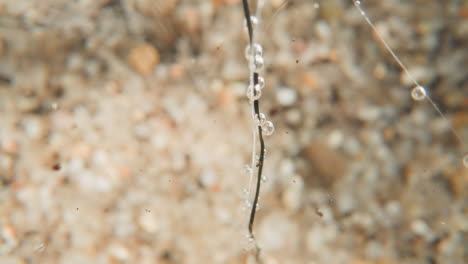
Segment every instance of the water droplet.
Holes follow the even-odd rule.
[[[262,126],[266,121],[266,117],[265,114],[261,113],[258,115],[256,115],[256,123],[258,126]]]
[[[245,204],[247,208],[251,208],[252,207],[252,203],[250,201],[246,200],[245,203]]]
[[[411,92],[411,96],[414,100],[419,101],[421,101],[425,99],[426,97],[426,89],[423,87],[419,85],[417,85],[417,86],[413,88]]]
[[[258,72],[262,70],[264,65],[264,61],[263,57],[259,55],[255,55],[254,58],[253,62],[250,63],[250,70],[254,72]]]
[[[359,0],[355,0],[355,3],[358,5],[362,4],[361,3],[361,1]]]
[[[273,134],[275,129],[273,123],[270,121],[266,121],[262,126],[262,132],[267,136],[269,136]]]
[[[255,16],[251,16],[250,18],[251,22],[253,25],[254,26],[258,25],[258,21],[259,22],[257,17]]]
[[[463,158],[463,163],[466,169],[467,167],[468,169],[468,154],[466,154]]]
[[[250,175],[253,171],[250,165],[246,164],[245,166],[244,164],[243,170],[246,174]]]
[[[254,26],[258,25],[258,18],[255,16],[251,16],[250,19],[251,22],[253,27],[256,27]],[[244,20],[244,26],[247,27],[247,22],[248,21]]]
[[[266,182],[267,181],[267,177],[266,176],[262,176],[261,180],[263,181],[261,182]]]
[[[247,188],[243,188],[243,190],[242,190],[244,195],[248,195],[248,189]]]
[[[249,86],[247,89],[247,94],[246,94],[248,98],[252,101],[258,100],[261,96],[261,90],[259,85],[258,84],[254,86],[250,85]]]
[[[265,85],[265,81],[263,77],[258,77],[258,84],[260,87],[260,89],[263,89]]]
[[[247,45],[245,49],[245,57],[248,61],[249,60],[251,55],[256,56],[256,55],[263,56],[263,49],[261,45],[257,43],[254,43],[253,46],[254,47],[253,54],[251,54],[250,44]]]

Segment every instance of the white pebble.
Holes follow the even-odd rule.
[[[290,106],[296,103],[298,96],[296,91],[290,88],[283,87],[278,90],[276,94],[276,98],[279,104],[283,106]]]
[[[155,233],[160,230],[160,226],[154,214],[155,213],[149,212],[145,210],[146,211],[142,211],[138,220],[138,223],[141,228],[145,231],[149,233]]]

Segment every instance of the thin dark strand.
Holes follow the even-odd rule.
[[[263,137],[262,130],[260,126],[258,126],[258,130],[260,142],[260,154],[258,162],[258,169],[256,189],[253,202],[252,209],[250,214],[249,227],[248,225],[249,231],[249,233],[252,238],[254,237],[253,232],[253,226],[255,218],[258,199],[260,190],[262,173],[264,156],[264,142]],[[255,99],[254,104],[254,111],[257,117],[258,115],[259,117],[260,110],[259,101]],[[258,80],[259,74],[255,72],[253,76],[254,85],[258,84]]]
[[[250,214],[248,229],[250,238],[255,239],[253,232],[253,227],[255,219],[256,212],[260,191],[265,151],[265,147],[262,130],[261,126],[258,126],[258,132],[260,144],[260,154],[258,162],[258,170],[256,188],[252,208]],[[247,0],[243,0],[243,5],[246,22],[248,30],[249,38],[249,42],[252,47],[253,41],[253,31],[251,19],[250,11]],[[254,100],[254,111],[256,116],[260,116],[260,109],[259,100]],[[256,259],[258,263],[262,263],[260,257],[260,253],[261,249],[255,241],[256,251]],[[252,78],[253,76],[253,82],[254,88],[258,84],[259,80],[259,74],[256,72],[254,72]]]
[[[253,38],[253,31],[251,19],[250,10],[248,4],[248,0],[243,0],[243,7],[246,21],[248,30],[249,40],[250,44],[252,44]]]

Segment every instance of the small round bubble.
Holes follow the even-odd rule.
[[[243,168],[243,170],[246,174],[250,175],[252,172],[253,171],[250,165],[246,164],[245,164]]]
[[[258,25],[258,18],[255,16],[251,16],[250,19],[251,22],[253,27],[256,27],[254,26]],[[244,20],[244,26],[247,27],[247,22],[248,21]]]
[[[246,96],[252,101],[258,100],[261,96],[261,90],[259,85],[258,84],[254,86],[250,85],[248,86]]]
[[[263,89],[265,86],[265,80],[264,78],[260,76],[259,78],[258,76],[258,84],[260,87],[260,89]]]
[[[261,182],[265,182],[269,179],[265,176],[262,176],[261,180],[263,181]]]
[[[262,132],[267,136],[269,136],[273,134],[275,129],[273,123],[270,121],[266,121],[262,126]]]
[[[255,55],[263,56],[263,49],[261,45],[257,43],[254,43],[253,46],[254,47],[253,54],[251,54],[250,44],[247,45],[245,49],[245,57],[248,61],[249,60],[251,55],[257,56]]]
[[[417,85],[417,86],[413,88],[411,92],[411,96],[413,99],[417,101],[421,101],[425,99],[427,95],[426,93],[426,89],[423,87],[419,85]]]
[[[261,126],[266,122],[266,118],[265,114],[261,113],[260,114],[256,116],[256,121],[257,125]]]
[[[258,72],[262,70],[264,66],[264,61],[263,57],[259,55],[255,55],[254,58],[253,62],[250,63],[250,70],[254,72]]]

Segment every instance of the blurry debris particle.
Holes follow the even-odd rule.
[[[57,163],[53,165],[52,168],[53,170],[57,171],[61,169],[61,167],[60,163]]]
[[[321,212],[319,207],[316,206],[315,208],[315,212],[319,217],[323,217],[324,216],[323,212]]]
[[[160,63],[160,57],[159,53],[157,49],[151,45],[146,43],[144,43],[136,47],[131,50],[128,59],[130,64],[133,68],[135,70],[141,74],[148,75],[152,71],[156,64]]]
[[[330,187],[333,183],[341,178],[344,174],[346,170],[347,164],[345,158],[326,144],[326,142],[319,142],[317,141],[310,144],[306,147],[305,154],[308,161],[311,166],[312,171],[312,175],[317,175],[312,178],[313,182],[317,182],[326,187]]]

